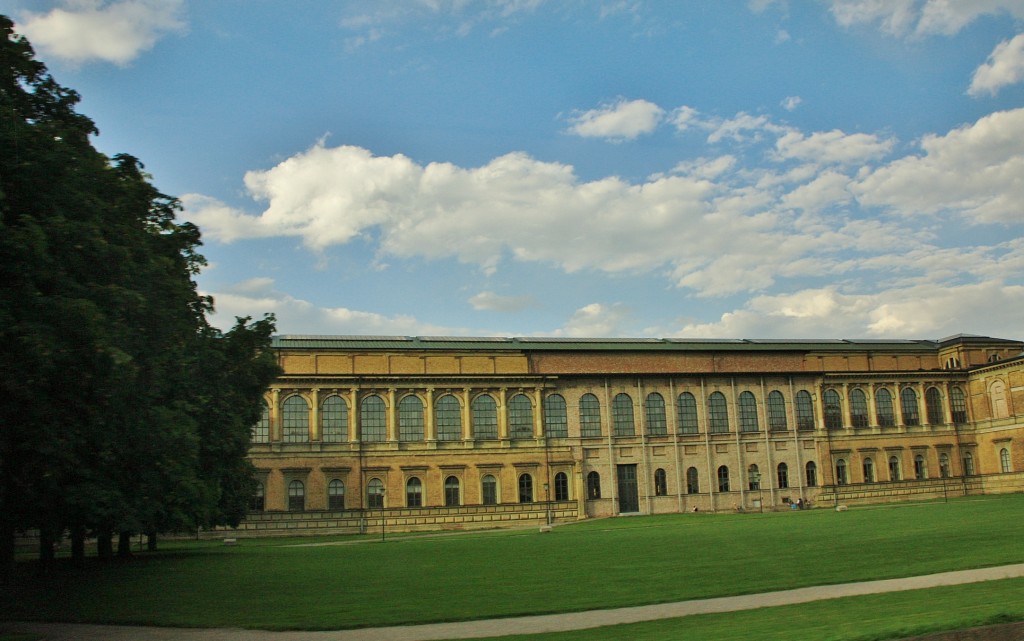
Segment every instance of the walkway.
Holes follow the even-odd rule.
[[[462,622],[338,631],[310,631],[276,632],[234,629],[201,629],[37,623],[12,623],[12,630],[39,633],[48,641],[422,641],[486,637],[566,631],[708,613],[725,612],[794,604],[845,597],[971,583],[1024,576],[1024,563],[1012,565],[903,578],[803,588],[757,594],[594,611]]]

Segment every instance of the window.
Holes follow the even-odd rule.
[[[682,392],[677,399],[677,410],[678,432],[686,434],[695,434],[699,432],[698,423],[697,407],[695,398],[690,392]]]
[[[554,476],[555,501],[565,501],[569,500],[569,491],[567,474],[563,472],[559,472]]]
[[[305,399],[297,395],[289,396],[284,402],[282,419],[283,427],[283,442],[307,442],[309,438],[309,406]]]
[[[360,417],[361,439],[366,442],[382,442],[386,440],[386,414],[385,403],[380,396],[371,394],[363,399],[360,407]]]
[[[812,487],[817,486],[816,469],[816,465],[812,460],[805,465],[805,471],[806,485]]]
[[[339,511],[344,509],[345,487],[343,482],[339,479],[332,479],[328,485],[328,509],[334,511]]]
[[[663,496],[667,495],[667,478],[665,470],[661,468],[655,470],[654,476],[655,496]]]
[[[874,464],[872,458],[868,457],[863,460],[862,467],[864,483],[874,483],[875,481]]]
[[[973,456],[970,451],[963,454],[963,461],[964,475],[970,476],[975,474]]]
[[[789,487],[788,466],[786,463],[779,463],[777,467],[777,481],[779,489],[785,489]]]
[[[482,491],[482,501],[484,505],[497,505],[498,501],[497,481],[493,475],[484,475],[481,481]]]
[[[723,465],[719,467],[717,471],[718,487],[719,492],[726,492],[730,491],[729,482],[729,471],[728,467]]]
[[[399,404],[399,440],[404,442],[417,441],[424,441],[424,416],[423,403],[418,396],[410,394],[402,398]]]
[[[801,390],[796,393],[795,399],[797,430],[811,430],[815,429],[813,404],[811,394],[805,390]]]
[[[384,509],[384,487],[382,481],[377,478],[372,478],[367,485],[367,505],[369,509]]]
[[[495,400],[489,394],[482,394],[473,401],[471,405],[473,434],[474,438],[481,439],[493,440],[498,438],[497,425],[497,406]]]
[[[422,507],[422,483],[420,479],[416,477],[410,477],[406,484],[406,507]]]
[[[652,393],[647,396],[645,404],[648,435],[665,435],[667,432],[667,424],[665,402],[661,394],[657,393]]]
[[[444,486],[444,499],[446,507],[460,506],[460,483],[458,478],[454,476],[449,476],[445,479]]]
[[[1002,448],[999,453],[1000,464],[1001,468],[1001,472],[1008,473],[1012,471],[1010,455],[1008,448]]]
[[[757,404],[754,394],[748,391],[744,391],[739,396],[739,415],[741,432],[755,432],[759,431]]]
[[[631,436],[635,435],[633,408],[632,398],[628,394],[620,393],[614,397],[612,404],[613,427],[615,436]]]
[[[823,392],[822,398],[824,406],[824,416],[826,429],[834,430],[843,428],[843,423],[840,397],[837,391],[832,389],[828,389]]]
[[[337,395],[330,395],[322,402],[321,411],[322,441],[327,442],[342,442],[347,440],[348,426],[348,406],[344,399]]]
[[[852,426],[855,428],[865,428],[869,426],[868,411],[868,407],[865,392],[857,387],[849,391],[849,400]]]
[[[957,424],[962,424],[967,422],[967,410],[965,396],[963,390],[959,387],[952,387],[950,390],[950,398],[952,418],[953,422]]]
[[[785,401],[783,394],[776,389],[769,393],[767,398],[768,428],[772,431],[784,431],[788,429]]]
[[[249,507],[250,511],[261,512],[265,510],[265,487],[262,481],[257,481],[255,486],[254,493],[251,499]]]
[[[875,401],[877,421],[879,426],[884,427],[891,427],[895,425],[895,421],[894,408],[890,391],[885,388],[879,388],[875,394]]]
[[[700,488],[698,470],[694,467],[689,467],[686,472],[687,494],[696,494],[700,492]]]
[[[888,463],[889,471],[890,481],[900,481],[902,478],[900,462],[898,456],[891,456]]]
[[[755,464],[751,464],[748,468],[748,489],[753,491],[760,490],[761,477],[758,466]]]
[[[298,480],[293,480],[289,483],[288,490],[288,507],[289,511],[303,511],[305,507],[304,498],[304,484]]]
[[[939,458],[940,474],[941,478],[948,478],[951,476],[950,467],[950,459],[948,454],[942,453]]]
[[[847,464],[845,459],[840,458],[836,462],[836,483],[840,485],[844,485],[848,483],[847,468]]]
[[[915,478],[919,480],[923,480],[927,478],[927,468],[925,459],[923,455],[917,454],[914,458]]]
[[[926,391],[925,398],[927,423],[933,425],[940,425],[945,423],[943,413],[943,404],[940,391],[935,387],[929,387]]]
[[[709,433],[727,433],[729,430],[729,423],[727,405],[725,396],[719,392],[712,392],[708,398],[709,422]]]
[[[534,428],[533,419],[532,405],[528,397],[524,394],[516,394],[509,401],[508,407],[509,429],[509,434],[512,439],[528,439],[533,437]]]
[[[909,387],[904,387],[900,392],[901,409],[903,416],[903,424],[909,426],[915,426],[920,424],[920,420],[917,395],[913,388]]]
[[[593,394],[587,393],[580,398],[579,405],[579,411],[581,431],[581,437],[597,437],[601,436],[601,416],[600,403],[597,397]]]
[[[519,503],[533,503],[533,484],[532,475],[524,473],[520,475],[518,479],[519,499]]]
[[[960,369],[960,363],[959,359],[955,357],[951,357],[946,360],[944,367],[946,369]]]
[[[435,408],[435,422],[437,433],[437,440],[442,441],[456,441],[462,439],[462,417],[461,406],[457,398],[450,394],[445,394],[436,401]]]
[[[989,386],[989,393],[992,410],[992,418],[1004,418],[1008,416],[1009,412],[1005,384],[1000,380],[996,380]]]
[[[565,400],[561,395],[555,394],[551,394],[545,398],[543,403],[545,434],[550,437],[557,438],[564,438],[568,436],[567,419],[567,409]]]
[[[265,443],[269,442],[270,411],[267,403],[263,400],[260,418],[252,429],[251,437],[252,443]]]
[[[600,476],[597,471],[590,471],[587,476],[587,499],[601,499],[601,491]]]

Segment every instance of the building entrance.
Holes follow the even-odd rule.
[[[637,464],[627,464],[625,465],[617,465],[617,471],[619,510],[620,513],[634,513],[639,511],[638,489],[637,478]]]

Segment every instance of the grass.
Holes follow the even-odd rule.
[[[858,508],[840,513],[829,510],[739,515],[686,514],[584,521],[541,534],[534,530],[469,533],[457,536],[411,537],[354,545],[294,546],[322,540],[243,540],[234,548],[207,541],[163,543],[161,551],[125,561],[74,568],[64,564],[42,577],[33,563],[19,563],[13,591],[0,599],[0,620],[38,620],[271,629],[333,629],[460,620],[638,605],[1024,562],[1024,547],[1019,544],[1019,524],[1024,513],[1024,494],[935,503]],[[1010,610],[1004,595],[985,616],[1020,615],[1020,582],[1005,589],[1017,596]],[[639,630],[690,624],[691,618],[640,625]],[[689,637],[689,632],[679,632],[659,639]],[[796,607],[800,611],[828,606],[810,604]]]

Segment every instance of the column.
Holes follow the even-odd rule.
[[[310,435],[309,437],[311,441],[318,441],[322,440],[320,423],[319,418],[319,388],[311,388],[309,397],[311,402],[310,425]]]
[[[534,438],[543,438],[545,434],[543,419],[543,396],[542,389],[538,387],[534,389],[534,397],[536,410],[534,414]]]
[[[497,404],[499,440],[508,440],[507,401],[506,402],[507,388],[502,387],[499,391],[497,400]]]
[[[281,423],[280,400],[280,389],[274,387],[271,391],[270,426],[270,441],[277,442],[281,441]]]
[[[425,441],[436,441],[436,428],[434,412],[434,387],[427,387],[425,394],[426,399],[425,408]]]
[[[358,389],[354,387],[350,389],[349,396],[350,411],[349,412],[349,441],[355,443],[361,440],[359,401],[358,394]]]
[[[471,392],[470,388],[464,388],[462,391],[463,400],[462,407],[462,436],[463,440],[468,440],[472,438],[472,426],[471,422],[472,417],[471,410]]]
[[[386,429],[387,441],[394,442],[398,440],[396,390],[395,388],[389,388],[387,393],[388,405],[386,415]]]

